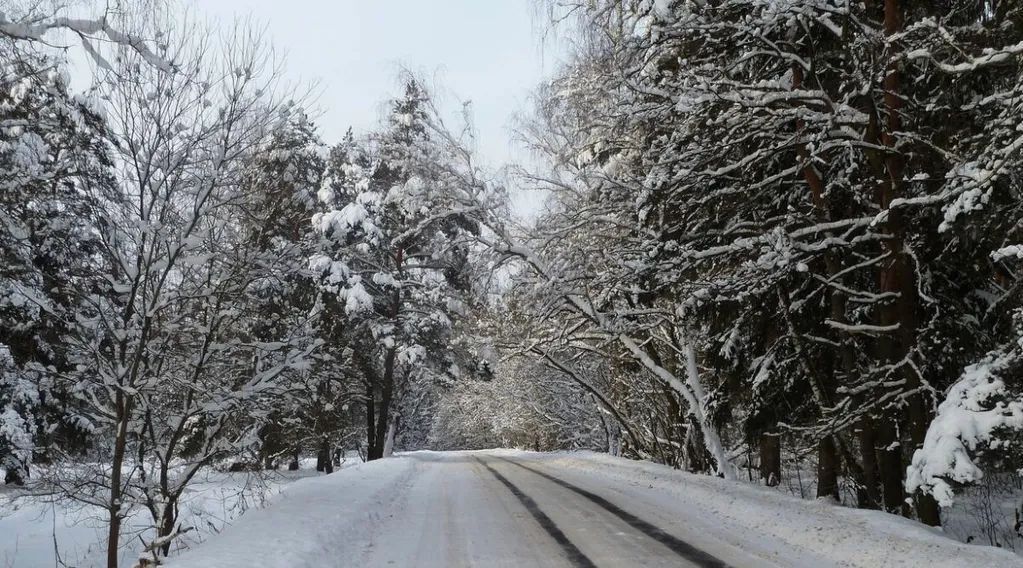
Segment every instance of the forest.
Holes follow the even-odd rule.
[[[1013,0],[553,0],[537,4],[538,25],[570,40],[568,60],[536,92],[515,133],[531,158],[496,170],[479,161],[470,106],[453,113],[423,77],[407,72],[375,129],[325,141],[318,132],[314,97],[283,79],[286,64],[255,23],[212,24],[178,15],[172,2],[117,2],[118,9],[82,17],[72,7],[11,0],[0,3],[0,464],[7,491],[94,508],[104,526],[107,567],[117,568],[120,549],[141,538],[157,558],[190,529],[182,519],[182,497],[206,469],[268,475],[314,457],[317,471],[331,473],[350,452],[369,462],[403,451],[506,447],[542,451],[587,449],[906,517],[938,527],[964,502],[995,507],[979,540],[1013,549],[1023,509],[1023,3]],[[92,88],[76,91],[69,77],[70,52],[89,61]],[[530,191],[544,206],[524,220],[510,206],[511,191]]]

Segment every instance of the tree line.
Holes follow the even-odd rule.
[[[485,298],[477,265],[480,210],[500,210],[504,194],[472,179],[480,174],[467,151],[469,131],[448,132],[424,85],[409,75],[378,128],[326,145],[310,118],[311,98],[282,81],[283,64],[258,29],[243,23],[224,29],[176,14],[173,3],[137,3],[95,19],[73,19],[28,8],[0,16],[0,168],[4,172],[0,203],[0,465],[7,485],[23,486],[30,496],[76,501],[105,513],[107,565],[116,567],[127,537],[126,517],[148,512],[152,529],[145,534],[146,555],[165,556],[179,535],[191,530],[180,515],[186,489],[206,467],[251,471],[298,467],[301,454],[315,453],[318,470],[331,472],[342,452],[356,450],[369,461],[389,455],[394,447],[423,447],[433,405],[450,382],[488,374],[466,332]],[[53,35],[69,38],[93,63],[93,86],[85,93],[73,91],[64,55],[48,44]]]
[[[918,3],[896,0],[763,2],[751,0],[584,2],[549,2],[547,12],[573,42],[569,64],[538,93],[537,111],[522,124],[522,134],[543,164],[520,172],[522,181],[550,193],[550,203],[526,239],[533,256],[510,294],[521,317],[521,350],[594,397],[601,410],[621,425],[620,442],[628,453],[730,478],[745,467],[771,486],[784,476],[783,461],[815,467],[817,496],[915,517],[934,526],[958,489],[1018,467],[1021,415],[1020,174],[1023,6],[1013,1],[958,0]]]

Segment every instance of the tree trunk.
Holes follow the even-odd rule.
[[[760,438],[759,451],[760,449],[760,476],[766,485],[770,487],[776,486],[780,483],[781,473],[781,451],[780,436],[776,434],[763,434]]]
[[[833,435],[827,435],[819,442],[817,475],[818,481],[816,498],[829,498],[839,501],[838,472],[839,458]]]
[[[164,506],[162,522],[157,535],[160,538],[173,534],[174,528],[176,523],[178,510],[177,501],[177,497],[171,497]],[[171,543],[168,542],[159,548],[164,557],[168,556],[170,549]]]
[[[399,415],[396,415],[388,427],[383,449],[383,457],[390,457],[393,455],[394,441],[399,419]]]
[[[300,449],[296,447],[292,455],[292,459],[289,464],[288,469],[290,471],[296,471],[299,469]]]
[[[691,415],[688,415],[686,419],[688,422],[683,444],[683,456],[686,468],[693,473],[706,473],[710,468],[708,461],[708,452],[704,443],[704,439],[700,431],[701,427],[699,421]]]
[[[328,474],[333,473],[333,465],[329,439],[325,436],[321,437],[320,444],[317,454],[317,459],[316,470],[319,472],[324,472]]]
[[[714,457],[718,475],[730,480],[736,480],[736,475],[727,457],[717,429],[706,415],[703,405],[707,398],[701,383],[696,357],[696,351],[692,341],[689,337],[684,336],[683,341],[686,364],[686,370],[687,384],[690,388],[697,404],[690,411],[697,420],[702,431],[704,444],[708,452]]]
[[[881,325],[898,325],[896,344],[888,348],[890,362],[894,363],[907,357],[913,348],[916,340],[918,292],[912,262],[906,250],[905,231],[906,220],[899,210],[889,210],[884,229],[892,236],[887,242],[887,248],[893,258],[882,267],[880,278],[881,293],[892,292],[898,294],[897,300],[882,309]],[[903,365],[900,374],[905,380],[905,391],[909,393],[907,408],[910,438],[915,448],[922,444],[930,418],[930,413],[921,394],[921,381],[915,370]],[[893,60],[889,63],[884,80],[884,103],[887,116],[887,125],[882,137],[883,145],[892,150],[897,146],[896,133],[901,130],[902,99],[899,92],[900,82],[899,63]],[[901,196],[904,173],[903,158],[900,153],[890,150],[885,159],[886,177],[882,182],[879,198],[882,208],[888,209],[892,200]],[[887,37],[901,32],[904,26],[901,2],[897,0],[884,0],[884,30]],[[917,495],[915,501],[920,521],[933,526],[940,525],[939,509],[931,496]],[[894,499],[886,493],[894,490],[894,481],[885,479],[885,506],[891,511]],[[902,480],[901,459],[892,467],[898,464],[900,485]],[[905,515],[908,511],[900,495],[900,507]],[[884,459],[894,460],[896,456],[888,456]],[[894,471],[885,473],[894,477]],[[891,452],[883,449],[883,455]]]
[[[901,126],[901,100],[898,94],[899,80],[897,63],[892,62],[888,64],[883,81],[883,98],[885,118],[885,125],[880,132],[882,146],[888,148],[883,161],[884,169],[880,183],[878,195],[879,206],[883,209],[889,208],[898,191],[902,173],[902,163],[894,150],[896,143],[895,134]],[[898,410],[889,410],[880,417],[881,423],[878,428],[878,460],[885,511],[897,514],[903,507],[901,444],[897,436]],[[891,236],[885,243],[886,252],[891,256],[881,267],[879,273],[879,289],[881,293],[900,294],[905,287],[901,271],[902,241],[901,235],[903,219],[898,210],[889,211],[883,230]],[[896,337],[882,337],[878,339],[879,360],[886,362],[897,362],[903,350],[903,340],[908,322],[902,320],[906,298],[899,297],[897,301],[890,302],[880,308],[879,321],[881,326],[901,326]],[[901,10],[898,0],[884,0],[883,11],[885,36],[897,34],[901,28]]]
[[[122,493],[121,489],[122,469],[126,451],[129,416],[128,402],[120,390],[115,396],[116,417],[118,426],[111,465],[110,496],[108,507],[107,564],[107,568],[118,568],[120,526],[122,518],[120,514]]]
[[[896,435],[896,428],[890,419],[883,418],[877,429],[878,455],[878,468],[880,476],[884,510],[890,513],[899,514],[902,508],[904,495],[902,481],[903,472],[901,454],[901,445]]]
[[[914,504],[916,508],[919,521],[930,526],[941,526],[940,508],[937,502],[932,495],[919,492],[914,497]]]
[[[378,459],[375,441],[376,423],[375,419],[376,395],[375,389],[371,380],[367,385],[366,414],[366,428],[367,442],[366,461]]]
[[[817,497],[831,497],[839,501],[838,472],[840,461],[836,444],[836,432],[825,436],[818,444],[818,474]],[[826,183],[812,163],[810,151],[804,142],[797,145],[797,152],[803,163],[802,174],[810,190],[811,200],[819,220],[826,221],[832,217],[826,201]],[[851,362],[846,356],[847,347],[843,346],[838,358],[829,358],[830,365],[826,365],[831,372],[816,376],[811,373],[811,380],[815,382],[815,396],[823,415],[832,409],[836,368],[833,363],[836,359],[844,371]],[[829,290],[830,318],[840,322],[845,320],[845,307],[846,299],[844,295],[833,289]],[[841,267],[834,255],[826,254],[824,259],[827,272],[829,278],[839,272]],[[798,65],[792,65],[793,89],[802,88],[804,77],[804,69]],[[796,126],[797,133],[801,136],[805,125],[802,120],[798,120]]]
[[[384,457],[384,447],[386,443],[390,410],[394,388],[394,378],[396,349],[392,347],[385,353],[384,370],[380,386],[380,400],[376,419],[375,430],[371,433],[372,439],[370,454],[368,460],[374,460]]]
[[[862,494],[858,496],[858,507],[876,509],[881,508],[881,495],[878,484],[877,439],[874,429],[873,418],[866,415],[860,422],[858,433],[858,437],[861,457],[862,475],[860,482],[862,486]]]

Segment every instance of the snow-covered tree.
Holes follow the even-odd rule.
[[[20,52],[8,41],[0,41],[0,167],[5,177],[0,195],[0,348],[3,352],[4,379],[0,381],[0,415],[5,416],[0,437],[0,467],[5,468],[7,482],[22,482],[33,453],[44,455],[50,442],[61,444],[65,449],[80,446],[80,432],[61,407],[71,404],[67,391],[56,388],[49,374],[68,371],[69,360],[61,342],[77,308],[76,291],[96,288],[98,281],[93,271],[100,244],[96,234],[99,206],[92,188],[110,185],[109,158],[103,135],[104,125],[93,98],[71,95],[61,62],[30,50]]]
[[[819,495],[837,497],[845,486],[860,506],[907,512],[903,482],[910,453],[923,445],[933,409],[963,368],[1003,342],[997,338],[1018,298],[1015,273],[985,255],[1011,243],[1018,196],[1017,152],[1019,39],[1014,10],[1003,3],[941,2],[925,5],[902,2],[635,2],[558,2],[552,9],[576,15],[581,42],[575,59],[545,92],[529,138],[553,167],[530,177],[554,193],[553,212],[538,225],[537,253],[558,298],[570,289],[572,321],[560,312],[555,320],[578,341],[618,336],[645,367],[668,381],[675,376],[700,377],[684,402],[704,428],[722,427],[726,444],[737,450],[782,436],[791,444],[816,447]],[[925,522],[938,523],[937,507],[926,495],[914,494],[917,515]],[[574,247],[550,247],[570,239]]]
[[[218,48],[210,43],[213,36],[184,22],[172,28],[165,12],[155,11],[141,25],[164,32],[158,56],[181,64],[176,70],[148,65],[144,56],[130,46],[116,49],[98,90],[107,108],[107,135],[112,149],[114,185],[90,188],[90,195],[103,206],[95,228],[97,286],[77,288],[70,328],[63,339],[72,368],[55,373],[52,379],[81,401],[76,417],[92,429],[93,466],[55,470],[52,482],[68,497],[104,508],[108,513],[107,565],[117,566],[122,520],[138,506],[149,509],[158,539],[177,533],[178,500],[199,469],[255,443],[260,421],[291,387],[290,375],[306,370],[316,343],[304,322],[292,318],[271,329],[264,321],[267,298],[301,255],[286,243],[265,241],[255,229],[283,219],[247,179],[256,159],[273,145],[274,135],[298,108],[274,94],[278,69],[258,35],[239,27],[225,37]]]
[[[446,157],[441,142],[433,140],[432,108],[425,90],[416,80],[409,79],[403,96],[393,102],[384,127],[364,140],[349,139],[332,150],[319,197],[327,210],[315,216],[313,225],[329,241],[324,251],[311,260],[311,267],[322,276],[322,287],[343,305],[352,360],[363,384],[369,460],[386,456],[402,421],[414,418],[400,415],[402,408],[411,413],[429,385],[457,379],[460,372],[447,348],[453,322],[466,309],[461,295],[468,289],[464,273],[471,237],[479,228],[462,198],[465,190],[443,169]]]

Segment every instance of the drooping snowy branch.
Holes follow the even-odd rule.
[[[92,19],[78,19],[59,16],[25,21],[11,21],[0,11],[0,34],[15,40],[30,41],[42,41],[49,32],[57,30],[65,30],[79,36],[87,52],[101,68],[111,69],[110,64],[96,51],[91,42],[96,40],[99,35],[105,36],[108,41],[133,49],[149,64],[166,73],[171,73],[175,69],[173,62],[157,55],[142,38],[131,34],[124,33],[111,26],[105,16]]]
[[[1023,360],[1023,339],[1006,351],[994,353],[967,368],[960,379],[948,391],[927,431],[923,446],[914,453],[907,473],[906,486],[909,492],[919,490],[932,494],[942,506],[952,506],[957,487],[978,483],[984,478],[984,472],[979,462],[983,451],[997,452],[1003,444],[1010,444],[1016,432],[1023,430],[1023,393],[1009,388],[1007,376],[1017,373]]]

